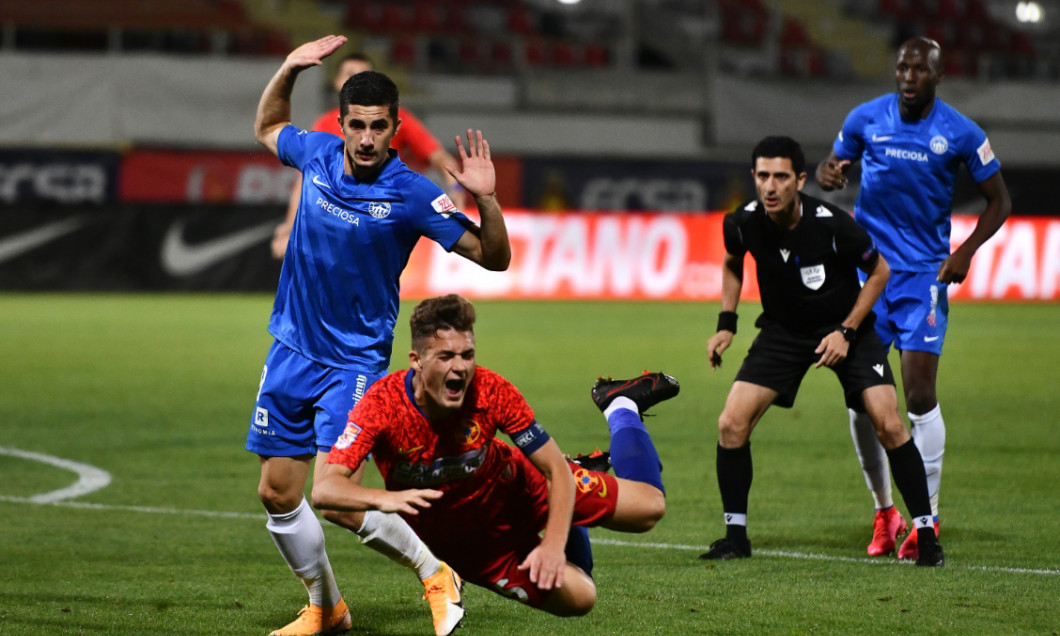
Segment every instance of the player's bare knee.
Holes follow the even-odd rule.
[[[910,438],[909,434],[900,416],[896,412],[879,418],[874,416],[873,421],[877,437],[884,448],[890,450],[902,445]]]
[[[652,529],[663,517],[666,511],[665,496],[661,491],[656,490],[656,495],[645,497],[642,503],[642,514],[637,532],[646,532]]]
[[[728,410],[724,410],[719,417],[719,441],[722,446],[726,448],[737,448],[743,446],[747,441],[750,429],[750,423],[740,418],[734,417]]]
[[[283,514],[294,511],[301,503],[303,496],[300,491],[291,492],[276,489],[270,484],[263,482],[259,483],[258,492],[259,499],[267,510],[273,514]]]
[[[563,587],[553,591],[541,608],[551,614],[561,617],[575,617],[587,615],[594,608],[597,597],[595,584],[589,576],[578,570],[576,575],[568,566],[568,578]]]

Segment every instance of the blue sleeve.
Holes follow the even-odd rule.
[[[512,443],[527,456],[528,456],[545,444],[551,437],[536,420],[532,425],[521,431],[511,436]]]
[[[861,105],[849,113],[833,145],[833,149],[838,159],[854,161],[860,158],[864,149],[864,139],[863,134],[866,124],[866,105]]]
[[[413,214],[414,223],[421,234],[440,244],[445,250],[450,251],[460,238],[473,224],[465,215],[458,210],[441,188],[425,177],[417,175],[409,183],[406,192],[407,203]]]
[[[995,157],[985,132],[971,120],[967,120],[968,124],[967,135],[964,136],[961,152],[962,158],[975,182],[979,183],[986,180],[1000,170],[1001,166],[999,160]]]
[[[280,131],[277,142],[277,156],[284,164],[301,170],[308,156],[306,149],[309,133],[289,124]]]
[[[315,156],[319,153],[321,147],[329,144],[333,146],[336,142],[336,136],[330,133],[313,132],[300,129],[293,125],[288,125],[281,130],[277,141],[277,157],[286,165],[301,170]]]

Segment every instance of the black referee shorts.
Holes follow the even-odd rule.
[[[778,325],[770,325],[761,329],[752,344],[735,379],[776,390],[779,395],[774,401],[774,405],[786,408],[793,406],[801,382],[806,373],[821,357],[814,351],[820,345],[821,337],[796,334]],[[847,407],[864,412],[862,393],[868,388],[882,384],[895,385],[894,377],[887,359],[887,354],[874,328],[870,326],[859,331],[856,339],[850,346],[847,358],[833,369],[842,386]]]

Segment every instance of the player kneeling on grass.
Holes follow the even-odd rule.
[[[791,408],[802,380],[810,366],[832,368],[842,385],[848,407],[868,413],[890,460],[892,476],[916,524],[920,549],[917,566],[943,566],[943,554],[934,530],[923,461],[897,410],[897,393],[885,350],[873,327],[872,307],[886,285],[890,269],[867,233],[845,211],[800,193],[806,178],[804,154],[796,141],[787,137],[766,137],[752,151],[752,172],[758,197],[725,217],[722,228],[726,252],[722,269],[722,300],[717,332],[706,344],[712,367],[717,368],[736,331],[745,255],[749,252],[755,260],[763,313],[755,323],[760,329],[734,381],[720,417],[716,469],[726,525],[726,537],[715,542],[700,558],[716,560],[751,557],[751,545],[746,532],[749,493],[753,474],[749,439],[752,431],[771,404]],[[858,269],[868,275],[863,286],[859,283]]]
[[[585,526],[601,526],[620,531],[639,532],[650,530],[666,512],[659,457],[639,415],[650,407],[679,393],[678,381],[662,373],[648,373],[628,381],[598,380],[592,391],[593,400],[606,416],[611,436],[611,460],[616,476],[589,470],[568,461],[541,425],[519,391],[499,374],[475,365],[474,307],[463,297],[450,295],[421,301],[411,316],[412,344],[409,369],[390,374],[372,386],[351,413],[346,430],[335,445],[321,479],[313,487],[312,502],[319,508],[344,511],[375,510],[399,513],[433,551],[470,582],[556,615],[573,616],[589,613],[596,601],[591,551]],[[385,490],[366,487],[350,478],[371,454],[385,480]],[[498,432],[508,434],[514,447],[496,438]]]

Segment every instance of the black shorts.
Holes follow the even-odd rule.
[[[769,325],[761,329],[752,344],[735,379],[776,390],[779,394],[773,403],[777,406],[789,408],[793,405],[801,382],[806,373],[821,357],[815,351],[823,337],[796,334],[778,325]],[[895,386],[895,381],[887,358],[887,354],[874,328],[870,326],[859,330],[856,339],[850,346],[847,358],[837,366],[831,368],[836,374],[843,388],[847,407],[864,412],[862,393],[870,387],[884,384]]]

